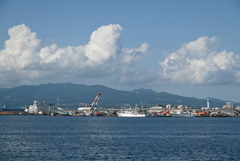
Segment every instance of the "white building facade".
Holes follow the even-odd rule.
[[[33,105],[29,105],[29,113],[33,113],[36,114],[40,112],[44,112],[48,113],[52,111],[55,111],[56,109],[53,104],[46,103],[42,102],[44,103],[37,102],[39,101],[34,101],[34,104]]]

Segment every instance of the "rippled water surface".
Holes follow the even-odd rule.
[[[240,118],[166,118],[162,117],[156,118],[129,118],[107,117],[83,117],[57,116],[53,117],[49,116],[0,116],[0,161],[17,160],[70,160],[162,160],[240,160]]]

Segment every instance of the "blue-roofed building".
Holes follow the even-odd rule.
[[[0,112],[11,112],[15,114],[17,114],[21,113],[25,111],[25,108],[23,107],[13,107],[3,106],[5,107],[0,107]]]

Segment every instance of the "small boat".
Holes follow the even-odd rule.
[[[131,106],[130,108],[125,110],[126,111],[122,111],[122,110],[121,108],[121,112],[117,112],[118,117],[146,117],[146,115],[144,114],[138,113],[137,110],[137,104],[135,108],[136,109],[131,109]]]
[[[184,113],[182,109],[179,110],[177,110],[175,114],[174,112],[172,115],[174,117],[197,117],[191,113]]]

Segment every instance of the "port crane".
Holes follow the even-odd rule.
[[[101,93],[98,93],[92,103],[90,107],[90,111],[96,111],[96,108],[100,99],[101,95]]]
[[[93,101],[91,105],[88,113],[86,114],[89,116],[93,115],[97,116],[98,115],[102,115],[98,112],[97,111],[97,106],[101,96],[101,93],[98,93]]]

